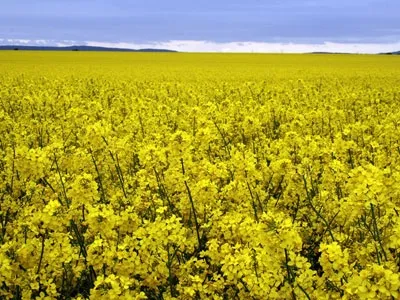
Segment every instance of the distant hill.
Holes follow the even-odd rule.
[[[163,49],[136,49],[114,48],[105,47],[87,46],[68,46],[64,47],[50,46],[35,46],[13,45],[0,45],[0,50],[15,50],[36,51],[34,50],[41,51],[90,51],[113,52],[176,52],[178,51]]]
[[[394,52],[382,53],[380,54],[389,55],[400,55],[400,51],[396,51]]]

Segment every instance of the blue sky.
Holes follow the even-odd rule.
[[[362,52],[368,52],[379,48],[400,47],[400,0],[328,0],[324,1],[300,0],[245,0],[184,1],[180,0],[160,1],[152,0],[140,1],[118,0],[109,1],[101,0],[19,0],[17,1],[3,1],[0,11],[0,43],[53,44],[83,44],[116,45],[127,47],[154,46],[159,47],[177,47],[181,50],[194,51],[228,51],[238,49],[266,52],[274,45],[276,49],[284,52],[288,49],[295,49],[295,45],[314,47],[325,45],[339,45]]]

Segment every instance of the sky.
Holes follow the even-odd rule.
[[[322,51],[368,53],[395,51],[400,50],[400,0],[262,0],[195,0],[147,0],[143,1],[127,0],[34,0],[3,1],[0,7],[0,44],[55,45],[86,45],[111,46],[129,48],[164,48],[182,51],[199,52],[296,52]]]

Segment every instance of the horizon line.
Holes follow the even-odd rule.
[[[34,39],[8,39],[0,38],[0,46],[21,46],[54,47],[86,47],[84,46],[137,50],[143,49],[168,50],[180,52],[219,53],[316,53],[331,53],[354,54],[368,54],[391,53],[400,51],[400,41],[389,43],[370,43],[332,42],[328,41],[317,43],[274,42],[258,42],[246,41],[224,42],[218,42],[203,40],[170,40],[168,41],[139,43],[131,42],[110,42],[88,41],[58,40]]]

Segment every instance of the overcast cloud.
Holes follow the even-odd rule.
[[[80,44],[124,45],[131,47],[138,45],[160,45],[184,51],[296,52],[302,49],[324,49],[328,47],[327,51],[335,51],[341,49],[365,53],[373,51],[399,50],[400,34],[400,1],[396,0],[339,0],[313,1],[309,0],[243,1],[236,0],[192,1],[174,0],[170,1],[88,0],[21,0],[3,2],[0,12],[0,43],[4,44],[6,40],[29,40],[32,45],[38,40],[54,44],[68,40]]]

